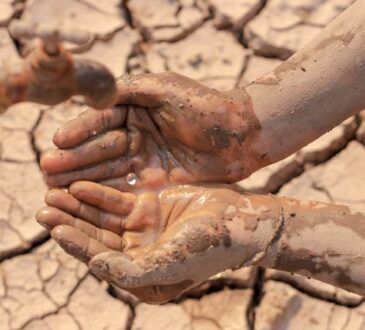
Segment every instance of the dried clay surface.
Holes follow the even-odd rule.
[[[57,128],[86,109],[77,98],[53,107],[43,107],[28,103],[16,106],[0,118],[0,330],[24,329],[29,330],[124,330],[193,329],[200,330],[237,329],[277,330],[324,329],[360,330],[365,328],[365,304],[362,297],[312,279],[277,271],[249,268],[219,274],[177,300],[162,306],[145,305],[125,292],[114,288],[88,274],[85,266],[65,254],[34,220],[35,211],[43,205],[43,197],[47,189],[38,165],[39,155],[52,148],[52,136]],[[0,62],[4,65],[20,59],[33,44],[33,40],[14,40],[8,33],[7,27],[12,18],[89,32],[92,38],[88,44],[76,49],[77,56],[94,59],[105,64],[117,77],[126,73],[175,71],[201,81],[217,89],[226,90],[249,83],[273,69],[310,40],[329,22],[354,1],[350,0],[151,0],[66,0],[62,1],[34,0],[7,1],[0,2]],[[363,188],[365,184],[365,114],[346,121],[319,139],[283,161],[261,170],[239,184],[247,191],[271,193],[303,199],[347,204],[364,210],[365,200]]]

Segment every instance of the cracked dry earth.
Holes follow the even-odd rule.
[[[64,253],[34,220],[35,211],[43,205],[43,196],[46,190],[37,162],[41,153],[52,148],[51,138],[55,129],[85,109],[77,98],[61,105],[49,108],[27,104],[18,105],[0,118],[0,330],[31,329],[51,330],[188,329],[249,329],[262,330],[271,329],[358,330],[365,329],[365,303],[363,298],[312,279],[277,271],[249,268],[221,273],[177,301],[161,306],[152,306],[141,303],[127,293],[109,286],[87,273],[86,267]],[[226,90],[251,81],[272,69],[306,43],[332,19],[354,1],[348,0],[112,0],[105,1],[91,0],[1,0],[0,5],[0,60],[6,62],[18,59],[26,54],[32,46],[32,40],[14,40],[8,35],[7,27],[11,19],[18,18],[28,21],[53,21],[90,32],[94,38],[92,42],[78,49],[78,56],[92,58],[104,63],[118,76],[126,72],[156,72],[172,70],[199,80],[213,87]],[[288,158],[258,172],[239,184],[248,191],[271,193],[303,199],[343,203],[364,208],[365,112],[346,121],[319,139]]]

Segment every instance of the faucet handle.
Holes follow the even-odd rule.
[[[65,41],[75,44],[79,46],[87,44],[93,39],[89,32],[84,31],[71,28],[67,28],[63,26],[58,26],[51,24],[34,23],[18,20],[12,20],[9,26],[9,31],[12,36],[17,39],[26,38],[24,39],[38,38],[43,41],[43,46],[48,55],[57,55],[59,52],[60,44]]]
[[[23,62],[22,70],[8,72],[6,75],[0,76],[0,113],[12,104],[25,101],[35,102],[50,105],[58,104],[75,95],[82,95],[85,99],[85,103],[97,109],[102,109],[113,106],[117,102],[118,96],[118,91],[115,77],[106,66],[95,61],[73,57],[71,51],[64,48],[61,42],[65,41],[80,45],[93,41],[89,33],[62,28],[58,29],[49,25],[31,23],[14,20],[9,27],[10,34],[16,38],[40,38],[41,42],[27,57]]]

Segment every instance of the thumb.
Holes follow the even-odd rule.
[[[111,252],[109,253],[102,253],[93,258],[89,263],[90,270],[98,277],[112,283],[118,287],[127,291],[139,298],[142,302],[153,304],[159,304],[164,303],[176,298],[184,292],[197,285],[191,280],[184,280],[171,284],[160,284],[164,282],[162,278],[153,280],[154,284],[148,284],[151,282],[149,277],[155,278],[155,271],[147,271],[140,266],[129,257],[121,253]]]
[[[131,288],[143,286],[141,279],[141,275],[143,274],[143,270],[138,264],[134,263],[132,259],[127,255],[123,253],[108,252],[106,253],[102,253],[97,255],[90,260],[88,265],[90,269],[94,274],[103,279],[116,285],[121,288]]]
[[[150,108],[159,106],[163,103],[166,98],[166,93],[167,87],[162,85],[161,77],[165,74],[141,74],[139,75],[124,75],[118,82],[118,99],[117,104],[133,105]]]
[[[109,252],[99,254],[91,259],[88,265],[90,269],[95,275],[124,289],[130,289],[144,287],[153,285],[172,284],[183,281],[180,273],[171,271],[171,264],[169,263],[157,264],[159,263],[150,264],[141,257],[134,258],[124,253],[118,252]]]

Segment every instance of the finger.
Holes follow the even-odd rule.
[[[123,219],[119,216],[105,212],[93,206],[81,202],[70,194],[62,190],[58,189],[51,189],[46,195],[45,199],[48,206],[56,208],[61,210],[75,217],[82,219],[99,228],[116,233],[117,235],[121,235],[123,231]]]
[[[127,251],[131,249],[145,246],[152,241],[151,238],[152,235],[149,232],[146,236],[146,233],[142,232],[125,231],[123,234],[123,251]]]
[[[166,100],[165,93],[166,88],[162,88],[161,84],[159,80],[159,74],[142,74],[138,75],[125,75],[117,82],[118,86],[118,104],[124,104],[135,105],[149,108],[153,107],[157,107],[161,105]]]
[[[104,162],[91,167],[66,173],[51,175],[46,175],[45,179],[49,187],[63,187],[67,186],[71,183],[77,181],[83,180],[98,181],[104,180],[109,178],[113,178],[123,176],[129,172],[129,166],[128,162],[125,158],[121,157],[121,158],[110,160]]]
[[[160,214],[161,212],[159,199],[158,194],[152,191],[148,192],[139,194],[133,209],[127,218],[124,226],[125,230],[130,231],[144,232],[147,233],[152,231],[154,236],[157,231],[162,224],[160,220]],[[146,241],[149,239],[146,234]]]
[[[165,145],[166,143],[161,135],[161,131],[158,130],[155,123],[146,109],[144,108],[133,106],[129,106],[128,109],[129,109],[128,113],[127,126],[131,128],[138,129],[142,131],[147,132],[152,136],[153,140],[159,145]],[[147,140],[145,143],[151,142],[151,140]]]
[[[61,225],[56,227],[51,231],[51,235],[54,240],[69,254],[86,264],[95,256],[101,253],[105,252],[110,251],[107,247],[98,241],[89,237],[81,231],[73,227],[65,225]]]
[[[53,141],[56,146],[62,149],[74,147],[85,141],[91,137],[104,132],[108,130],[122,126],[124,122],[127,113],[127,109],[123,107],[117,107],[113,108],[100,111],[101,110],[90,109],[82,113],[79,117],[68,122],[56,132],[53,138]]]
[[[97,163],[123,155],[127,148],[127,135],[125,131],[116,130],[107,133],[72,149],[66,150],[52,150],[44,155],[41,160],[41,168],[48,174],[57,174],[80,169],[88,165],[97,164]]]
[[[134,206],[136,198],[135,194],[118,191],[118,190],[92,182],[85,181],[81,181],[72,184],[69,189],[70,194],[79,200],[95,206],[105,211],[114,213],[116,214],[125,215],[130,213]]]
[[[136,156],[141,149],[145,146],[145,135],[141,133],[142,132],[134,127],[128,126],[129,130],[128,137],[129,141],[129,145],[128,156],[131,157]]]
[[[96,208],[81,202],[65,191],[60,189],[52,189],[47,192],[45,199],[46,204],[51,207],[58,209],[67,213],[73,216],[92,223],[96,221],[94,220],[99,217],[100,210]]]
[[[98,241],[102,244],[109,248],[114,250],[121,251],[123,246],[123,242],[121,237],[116,234],[112,232],[97,228],[89,223],[80,219],[73,217],[73,216],[53,207],[45,207],[36,213],[36,218],[38,222],[49,230],[53,230],[56,226],[65,225],[70,226],[81,231],[90,238]]]

